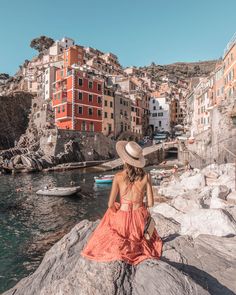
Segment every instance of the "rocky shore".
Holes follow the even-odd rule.
[[[4,293],[4,295],[59,294],[144,294],[176,295],[191,294],[233,295],[236,291],[235,275],[236,271],[236,203],[235,180],[235,167],[233,163],[223,165],[210,165],[202,170],[194,169],[163,183],[158,187],[154,187],[156,203],[152,210],[152,214],[156,221],[158,231],[164,241],[163,255],[161,260],[148,260],[134,267],[118,261],[110,263],[99,263],[86,260],[80,256],[80,252],[92,232],[97,224],[86,220],[79,223],[47,252],[39,268],[30,276],[22,280],[12,289]]]

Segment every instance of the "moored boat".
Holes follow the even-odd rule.
[[[81,190],[81,187],[79,186],[75,186],[77,187],[59,187],[47,188],[47,187],[41,190],[39,190],[35,193],[38,195],[55,196],[59,196],[61,197],[66,196],[70,196],[75,194]]]
[[[100,184],[105,184],[112,183],[114,176],[115,175],[103,175],[105,176],[94,177],[95,183]]]

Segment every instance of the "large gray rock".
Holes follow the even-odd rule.
[[[155,205],[152,210],[154,213],[158,213],[162,215],[167,218],[172,218],[176,221],[180,223],[182,220],[184,213],[183,213],[172,206],[166,203],[161,203],[156,205]]]
[[[183,271],[191,277],[196,282],[209,291],[210,294],[215,295],[232,295],[236,293],[236,282],[235,278],[236,270],[236,237],[219,237],[207,235],[199,235],[196,239],[192,239],[186,236],[181,236],[165,243],[163,255],[170,264]]]
[[[236,223],[232,216],[228,212],[221,209],[197,209],[190,212],[182,216],[181,221],[181,235],[188,235],[194,237],[196,237],[201,234],[206,234],[220,236],[236,235]]]
[[[205,176],[201,173],[196,174],[196,175],[184,178],[181,181],[181,185],[186,189],[191,190],[198,189],[205,186],[206,182],[205,181]]]
[[[65,236],[48,251],[38,269],[30,276],[22,280],[12,289],[4,293],[4,295],[62,295],[66,294],[71,295],[92,295],[131,294],[142,295],[146,294],[173,295],[194,295],[198,294],[205,295],[211,294],[196,283],[189,277],[176,269],[165,262],[157,260],[147,260],[141,263],[136,267],[132,266],[120,261],[116,261],[108,263],[101,263],[84,259],[80,255],[81,250],[95,226],[95,224],[85,220],[74,227],[70,233]]]

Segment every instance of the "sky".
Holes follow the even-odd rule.
[[[30,59],[38,53],[30,47],[30,41],[34,38],[45,35],[59,41],[64,36],[73,38],[77,44],[96,48],[106,52],[111,52],[117,55],[122,66],[141,66],[148,65],[154,62],[158,64],[167,64],[182,61],[188,62],[221,58],[226,45],[236,30],[236,0],[115,0],[68,0],[0,0],[0,73],[14,74],[25,59]]]

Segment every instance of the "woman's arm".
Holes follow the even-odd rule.
[[[152,187],[152,183],[150,173],[148,173],[147,176],[147,205],[148,207],[152,207],[154,204],[154,200]]]
[[[114,208],[114,203],[116,199],[117,195],[119,191],[118,181],[117,178],[118,178],[117,175],[117,173],[114,177],[111,190],[108,203],[108,207],[110,208]]]

